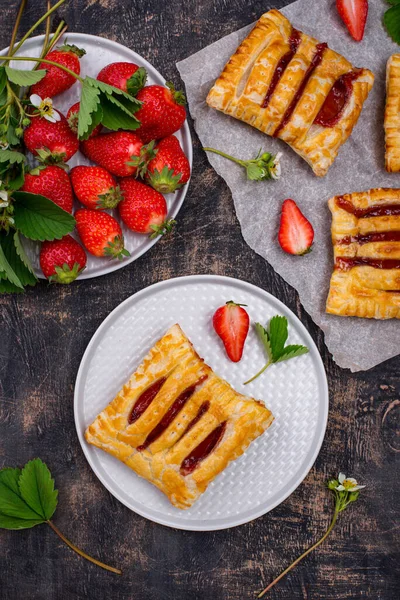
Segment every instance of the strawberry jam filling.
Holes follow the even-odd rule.
[[[288,41],[289,43],[290,50],[280,59],[272,77],[270,84],[262,104],[262,108],[266,108],[282,76],[288,65],[293,58],[296,53],[301,41],[301,35],[299,31],[293,28]]]
[[[343,197],[339,197],[336,201],[337,206],[342,209],[354,215],[358,218],[378,217],[387,216],[392,216],[400,215],[400,203],[396,204],[390,204],[374,205],[364,208],[356,208],[351,202],[347,200]]]
[[[383,232],[377,232],[365,234],[359,234],[355,236],[346,236],[337,241],[337,245],[348,245],[352,243],[357,243],[361,245],[373,242],[395,242],[400,241],[400,231],[385,231]]]
[[[321,63],[325,49],[328,47],[326,43],[321,43],[316,46],[316,50],[313,57],[311,62],[305,74],[302,82],[300,86],[285,113],[280,123],[274,132],[273,137],[278,137],[283,128],[287,125],[299,101],[303,94],[308,82],[310,79],[313,73],[320,63]]]
[[[335,268],[346,271],[358,266],[370,266],[377,269],[400,269],[400,259],[378,259],[366,257],[340,257],[336,259]]]
[[[202,384],[207,379],[207,375],[201,378],[193,385],[184,390],[177,398],[171,406],[158,424],[148,435],[144,443],[136,449],[141,452],[162,435],[195,392],[198,386]]]
[[[207,458],[216,447],[223,436],[226,426],[226,420],[217,427],[195,448],[192,451],[183,461],[180,468],[181,475],[185,476],[192,473],[196,468],[200,462]]]
[[[354,80],[357,78],[359,73],[356,71],[352,71],[341,76],[334,84],[329,93],[314,122],[316,124],[326,127],[334,127],[340,119],[352,93],[353,85]]]
[[[208,411],[210,405],[209,401],[205,401],[200,407],[197,414],[196,415],[189,423],[187,427],[182,436],[182,437],[188,433],[200,420],[204,414]]]
[[[137,421],[149,406],[159,392],[166,380],[166,377],[162,377],[150,386],[140,395],[131,411],[131,412],[128,418],[128,423],[129,425]]]

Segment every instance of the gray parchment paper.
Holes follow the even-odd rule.
[[[387,35],[381,23],[384,10],[389,7],[381,0],[371,0],[367,25],[364,40],[359,43],[352,41],[336,12],[335,0],[299,0],[281,10],[296,27],[322,41],[327,41],[330,47],[342,54],[356,66],[370,68],[376,76],[375,84],[351,137],[341,149],[338,157],[325,178],[316,178],[306,163],[281,141],[270,138],[249,126],[208,107],[204,101],[208,92],[229,58],[250,29],[251,25],[229,35],[177,64],[178,68],[186,87],[190,111],[195,123],[196,130],[203,145],[219,149],[244,159],[253,158],[260,148],[276,153],[282,151],[282,179],[277,182],[251,182],[246,180],[241,168],[216,155],[207,154],[212,166],[226,181],[232,192],[235,207],[245,241],[259,254],[264,257],[287,282],[297,289],[303,306],[325,333],[325,341],[337,364],[355,371],[366,370],[399,353],[400,335],[400,324],[398,320],[380,321],[332,316],[325,313],[325,305],[333,262],[330,235],[331,216],[326,202],[333,195],[365,190],[376,187],[400,187],[400,174],[386,174],[384,167],[384,139],[383,120],[385,97],[385,66],[390,55],[400,50]],[[314,250],[304,257],[294,257],[283,253],[277,242],[277,234],[281,203],[286,198],[294,198],[315,228]]]

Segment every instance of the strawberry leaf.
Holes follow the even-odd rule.
[[[29,285],[33,286],[37,283],[37,279],[33,272],[32,267],[28,268],[25,264],[23,260],[17,252],[16,239],[19,246],[20,251],[22,251],[25,260],[30,264],[28,259],[23,249],[18,236],[18,232],[15,232],[14,236],[10,231],[8,234],[3,231],[0,235],[1,244],[5,257],[23,286]]]
[[[36,276],[34,273],[34,271],[30,260],[26,253],[24,248],[21,242],[18,231],[15,231],[13,238],[15,249],[17,254],[24,265],[28,270],[30,273],[34,275],[36,281]]]
[[[400,45],[400,0],[397,2],[392,2],[393,6],[385,12],[383,19],[384,24],[389,35],[393,40],[395,42]]]
[[[283,349],[281,354],[277,360],[274,362],[280,362],[291,359],[292,358],[303,355],[309,352],[308,348],[304,346],[300,345],[288,345]]]
[[[75,220],[73,216],[59,207],[55,203],[41,195],[18,191],[13,193],[14,203],[14,219],[16,227],[27,238],[37,241],[60,239],[74,229],[75,225]]]
[[[147,73],[144,67],[140,67],[127,81],[127,89],[128,93],[132,96],[136,96],[136,95],[145,85],[147,78]]]
[[[288,337],[288,322],[286,317],[281,316],[277,315],[271,319],[269,325],[269,335],[272,354],[274,363],[276,362],[281,354],[283,350]]]
[[[6,90],[7,76],[4,67],[0,67],[0,103],[3,104],[5,103],[7,95]]]
[[[4,251],[7,246],[5,240],[7,236],[4,232],[0,239],[0,271],[2,280],[8,280],[14,286],[23,290],[23,285],[13,267],[8,260]]]
[[[82,85],[82,89],[79,109],[78,126],[78,135],[79,139],[85,139],[85,135],[89,135],[95,126],[93,118],[93,115],[97,113],[100,102],[100,90],[92,86],[86,77]]]
[[[123,110],[111,102],[109,98],[104,98],[102,101],[102,108],[103,114],[101,123],[109,129],[115,131],[119,129],[130,130],[136,130],[140,126],[140,122],[135,118],[129,115]]]
[[[11,165],[18,163],[16,164],[21,164],[26,162],[26,158],[25,155],[17,151],[12,150],[8,149],[4,149],[0,151],[0,163],[8,162]]]
[[[9,529],[20,529],[32,527],[43,522],[43,518],[29,506],[23,498],[19,486],[19,482],[21,475],[21,470],[17,469],[5,468],[0,471],[0,528]]]
[[[57,506],[58,491],[54,487],[54,481],[48,468],[40,459],[35,459],[28,462],[24,467],[19,477],[18,484],[21,496],[28,506],[39,515],[44,520],[49,520],[53,515]]]
[[[40,81],[45,75],[47,71],[43,69],[34,71],[30,70],[21,70],[12,68],[8,66],[5,66],[5,71],[8,78],[11,82],[19,86],[28,87]]]
[[[264,347],[266,351],[268,357],[271,362],[273,358],[268,332],[260,323],[256,323],[255,326],[256,332]]]

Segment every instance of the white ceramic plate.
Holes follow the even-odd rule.
[[[312,339],[302,324],[288,308],[269,293],[248,283],[232,278],[208,275],[199,275],[173,279],[158,283],[133,295],[116,308],[100,326],[90,342],[82,360],[76,381],[74,405],[76,427],[83,450],[95,474],[110,492],[133,511],[153,521],[176,528],[202,531],[223,529],[245,523],[270,511],[288,497],[302,481],[315,461],[324,437],[328,413],[328,386],[322,360]],[[264,400],[275,416],[273,425],[250,446],[246,453],[220,474],[194,506],[185,512],[173,507],[161,492],[112,456],[86,443],[84,430],[113,398],[152,346],[173,323],[179,323],[205,361],[240,392]],[[230,299],[247,305],[252,323],[259,321],[264,324],[275,314],[285,315],[289,321],[289,343],[302,343],[310,348],[309,354],[272,366],[252,384],[244,386],[243,382],[265,365],[265,356],[253,329],[249,332],[242,361],[235,364],[230,361],[212,327],[212,316],[216,309]]]
[[[78,33],[67,33],[62,40],[85,49],[87,54],[81,59],[81,74],[96,77],[99,71],[106,65],[112,62],[121,61],[133,62],[146,68],[148,75],[147,84],[165,84],[165,80],[153,66],[137,53],[122,45],[110,40],[96,36]],[[123,267],[137,259],[152,247],[159,238],[152,240],[147,236],[134,233],[121,223],[126,247],[131,255],[121,261],[117,260],[111,261],[106,258],[97,258],[88,254],[87,268],[78,279],[88,279],[112,272]],[[54,99],[54,106],[65,115],[70,107],[80,99],[80,88],[78,82],[72,88]],[[169,217],[175,218],[185,198],[189,183],[174,194],[166,195]],[[28,40],[17,54],[21,56],[39,56],[43,41],[43,36],[37,36]],[[186,121],[180,131],[175,134],[178,138],[189,161],[192,166],[192,144],[189,127]],[[33,264],[38,277],[44,278],[39,266],[39,257],[40,245],[26,240],[25,246]],[[79,152],[67,163],[71,166],[92,164]],[[19,61],[13,61],[10,66],[21,69],[32,69],[32,63]],[[108,211],[113,214],[118,217],[116,211]],[[75,201],[76,209],[81,205]],[[6,48],[0,54],[5,54]]]

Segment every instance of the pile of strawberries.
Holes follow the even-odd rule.
[[[22,190],[45,196],[69,213],[73,212],[74,196],[84,206],[75,211],[76,227],[84,248],[70,236],[42,244],[40,255],[41,270],[49,280],[64,283],[72,282],[86,266],[87,259],[85,249],[94,256],[120,259],[130,254],[124,246],[124,240],[120,224],[106,209],[117,209],[120,218],[127,227],[137,233],[155,236],[168,232],[172,226],[163,194],[174,192],[185,184],[190,176],[190,165],[174,133],[180,129],[186,118],[184,95],[169,85],[149,85],[142,88],[135,97],[143,103],[136,115],[141,124],[135,133],[128,131],[102,132],[102,125],[98,125],[87,140],[79,142],[77,135],[79,102],[70,107],[66,117],[59,112],[59,120],[49,121],[44,114],[34,117],[24,133],[25,147],[42,163],[26,175]],[[76,81],[72,76],[56,67],[43,64],[39,68],[48,69],[45,77],[31,88],[31,92],[43,99],[49,99],[69,89]],[[104,67],[97,76],[98,80],[118,88],[126,92],[129,80],[139,68],[135,63],[117,62]],[[64,46],[49,53],[46,58],[63,65],[79,75],[81,51],[73,46]],[[69,173],[66,164],[79,149],[95,166],[75,166]]]

